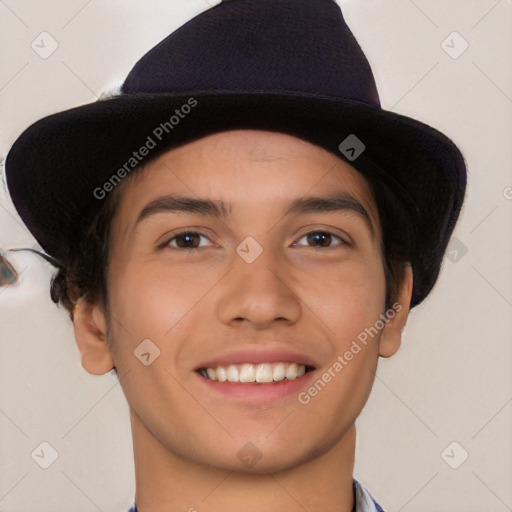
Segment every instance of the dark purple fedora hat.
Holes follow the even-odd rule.
[[[466,185],[466,167],[461,153],[449,138],[426,124],[382,109],[371,69],[361,49],[344,20],[338,5],[332,0],[225,0],[179,28],[142,57],[130,72],[117,96],[46,117],[33,124],[17,139],[6,159],[7,184],[14,204],[22,219],[45,251],[58,261],[64,261],[84,224],[113,186],[135,166],[171,148],[216,131],[238,128],[254,128],[285,132],[315,143],[346,160],[363,174],[373,173],[386,182],[407,209],[414,225],[410,258],[414,274],[414,286],[411,306],[417,305],[428,295],[438,276],[443,256],[461,209]]]

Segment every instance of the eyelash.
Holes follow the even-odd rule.
[[[353,245],[339,236],[327,230],[314,230],[308,232],[301,236],[298,240],[301,240],[309,235],[318,234],[328,235],[340,241],[336,246],[322,247],[316,246],[308,246],[318,249],[330,249],[337,246],[347,246],[349,247]],[[162,247],[169,247],[172,241],[178,238],[185,236],[200,235],[198,236],[203,237],[209,239],[208,236],[202,233],[195,231],[186,230],[175,234],[172,237],[162,244]],[[203,247],[183,248],[175,246],[171,246],[175,249],[189,251],[195,251]],[[297,244],[297,242],[292,243],[293,247],[302,246]]]

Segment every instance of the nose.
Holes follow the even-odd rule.
[[[301,302],[292,288],[289,272],[284,262],[280,262],[270,252],[265,250],[253,263],[247,263],[237,255],[234,259],[232,270],[228,273],[218,304],[217,314],[220,321],[227,325],[247,323],[257,330],[263,330],[277,323],[288,324],[295,324],[301,316]]]

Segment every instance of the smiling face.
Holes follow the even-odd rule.
[[[113,223],[108,275],[109,307],[108,330],[102,313],[96,305],[92,313],[83,303],[75,316],[75,333],[84,358],[82,365],[92,373],[102,373],[116,366],[131,411],[134,444],[157,445],[166,453],[167,460],[184,460],[238,471],[265,472],[286,469],[329,453],[348,453],[355,440],[348,434],[370,393],[379,354],[387,357],[399,348],[401,330],[407,316],[411,279],[406,279],[403,308],[383,325],[386,285],[382,260],[380,226],[376,207],[365,179],[347,163],[324,150],[288,135],[261,131],[239,130],[212,135],[165,153],[127,183]],[[93,332],[105,331],[110,347],[92,339]],[[361,343],[361,333],[377,325],[379,332]],[[239,383],[241,371],[243,380],[280,380],[276,382]],[[246,454],[260,459],[253,465],[247,465]],[[288,363],[297,363],[298,376]]]

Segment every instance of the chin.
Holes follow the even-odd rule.
[[[268,439],[264,441],[265,436],[262,436],[261,443],[248,441],[247,439],[238,443],[230,443],[230,446],[226,446],[226,451],[223,455],[219,454],[219,458],[214,461],[214,454],[211,461],[209,461],[209,465],[214,466],[220,469],[249,474],[262,474],[277,473],[294,468],[319,456],[318,447],[306,448],[302,442],[298,447],[296,443],[275,443],[271,443]],[[225,453],[231,454],[227,457]]]

